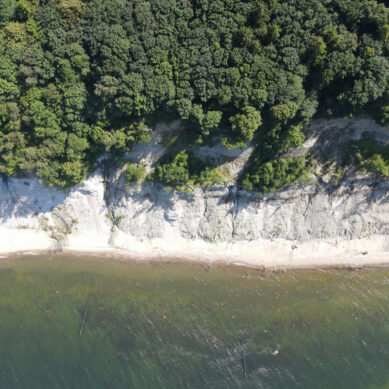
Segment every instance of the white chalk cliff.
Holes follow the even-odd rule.
[[[325,175],[320,185],[314,180],[304,184],[296,184],[271,194],[259,195],[240,190],[232,183],[227,187],[214,187],[207,190],[196,188],[190,193],[166,192],[161,185],[146,182],[136,188],[126,189],[125,179],[119,170],[104,178],[98,169],[81,184],[66,192],[46,187],[42,181],[34,177],[0,179],[0,254],[24,250],[55,250],[62,249],[96,251],[101,250],[144,258],[167,257],[226,261],[267,267],[333,265],[355,265],[367,263],[389,263],[389,181],[365,174],[348,174],[337,186],[326,182]],[[310,135],[304,145],[292,153],[297,154],[320,149],[327,140],[339,136],[349,139],[359,139],[365,131],[383,144],[388,143],[389,129],[380,127],[369,118],[347,120],[317,121],[310,125]],[[224,163],[234,180],[249,157],[251,149],[228,151],[219,146],[194,150],[200,158],[211,158],[216,164]],[[154,133],[150,143],[136,146],[128,157],[131,161],[144,163],[150,169],[165,151],[160,141],[164,131],[180,131],[175,124],[173,127],[161,126]]]

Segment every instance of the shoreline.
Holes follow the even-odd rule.
[[[267,261],[255,263],[237,258],[235,260],[231,258],[223,259],[219,258],[207,259],[200,255],[196,256],[173,255],[160,255],[148,253],[147,254],[135,253],[128,250],[114,248],[68,249],[68,248],[61,251],[49,249],[41,249],[23,250],[7,252],[0,252],[0,261],[12,260],[39,256],[61,258],[89,259],[112,260],[127,263],[147,264],[154,263],[168,263],[200,265],[209,267],[216,266],[229,266],[245,268],[262,271],[314,270],[356,270],[366,268],[385,268],[389,267],[389,252],[379,252],[371,254],[359,255],[351,261],[351,257],[339,257],[321,261],[299,261],[300,263],[290,264],[282,261],[276,264],[272,264]]]
[[[0,226],[0,259],[17,257],[23,255],[45,255],[50,254],[79,257],[84,256],[91,256],[108,257],[128,262],[134,261],[141,262],[169,262],[213,264],[222,264],[268,270],[301,269],[346,268],[356,268],[370,266],[384,266],[389,265],[389,235],[376,235],[369,238],[348,240],[340,239],[316,239],[303,241],[281,239],[226,242],[212,243],[197,239],[186,239],[173,235],[155,239],[136,238],[118,231],[112,234],[81,232],[67,236],[66,244],[59,248],[56,241],[49,237],[47,233],[38,229],[27,229],[12,228]]]

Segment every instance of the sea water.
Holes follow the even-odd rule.
[[[108,259],[29,257],[0,261],[0,388],[281,388],[389,388],[389,269],[379,269],[267,272],[227,266],[212,266],[171,263],[125,263]]]

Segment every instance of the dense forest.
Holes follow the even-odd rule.
[[[389,124],[389,1],[361,0],[43,0],[0,0],[0,173],[13,176],[32,170],[50,185],[70,186],[81,181],[99,156],[106,152],[116,157],[128,151],[134,143],[148,140],[147,124],[166,118],[180,118],[192,136],[192,142],[203,144],[218,135],[226,147],[240,147],[251,140],[256,146],[255,156],[242,181],[243,187],[260,191],[272,188],[272,175],[276,174],[288,181],[301,172],[309,161],[288,159],[279,161],[276,156],[304,142],[303,125],[315,115],[323,117],[348,116],[369,113],[381,124]],[[179,167],[180,182],[190,179],[190,151],[181,153],[156,169],[155,178],[167,181],[169,166]]]

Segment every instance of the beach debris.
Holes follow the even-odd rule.
[[[364,256],[368,254],[368,251],[364,250],[366,251],[357,252],[354,256],[363,255]]]
[[[276,356],[280,353],[278,352],[280,351],[276,350],[271,353],[273,356]]]
[[[83,330],[87,315],[88,311],[88,305],[86,305],[85,308],[83,317],[80,328],[79,335],[81,338]]]

